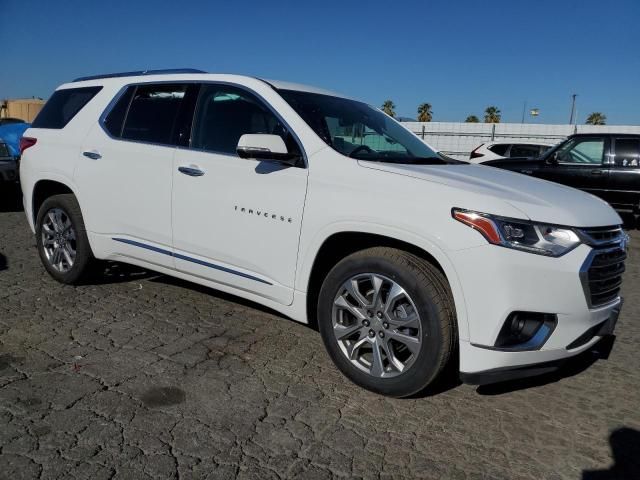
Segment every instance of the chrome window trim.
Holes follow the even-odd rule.
[[[177,150],[192,150],[197,152],[214,154],[239,159],[239,156],[230,154],[227,152],[217,152],[209,150],[191,148],[177,145],[119,138],[114,136],[106,129],[105,122],[106,118],[119,100],[129,87],[145,85],[178,84],[219,85],[223,85],[235,87],[245,91],[257,97],[282,123],[293,136],[302,154],[303,164],[294,168],[301,168],[308,169],[308,158],[302,142],[296,132],[275,108],[261,95],[251,88],[237,83],[225,81],[205,80],[165,80],[161,81],[134,82],[123,85],[114,97],[107,105],[100,116],[98,122],[101,129],[112,140],[152,146],[156,146],[169,148]],[[192,126],[195,121],[196,108],[194,108],[192,119]],[[123,121],[123,128],[128,115],[129,105]]]

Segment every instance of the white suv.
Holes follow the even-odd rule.
[[[451,160],[439,154],[390,117],[364,103],[312,87],[234,75],[218,75],[187,71],[162,71],[83,78],[58,88],[26,134],[20,174],[26,214],[45,268],[58,282],[82,282],[97,258],[126,262],[234,294],[267,306],[301,322],[316,322],[331,358],[342,372],[362,387],[390,396],[412,395],[434,381],[448,364],[459,370],[463,382],[486,383],[543,372],[585,350],[612,331],[621,305],[619,292],[627,242],[618,216],[604,201],[576,190],[511,172]]]

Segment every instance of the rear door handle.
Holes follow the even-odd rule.
[[[202,176],[206,173],[198,168],[194,167],[179,166],[178,171],[186,175],[196,177]]]
[[[101,154],[97,151],[93,150],[94,151],[84,151],[83,154],[86,157],[95,160],[102,158]]]
[[[595,169],[591,171],[591,174],[594,175],[601,175],[603,174],[602,170],[596,169]]]

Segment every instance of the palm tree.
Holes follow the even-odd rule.
[[[475,115],[469,115],[465,120],[466,123],[479,123],[479,118]]]
[[[390,100],[386,100],[383,104],[381,108],[383,112],[392,117],[395,117],[395,104]]]
[[[607,117],[603,113],[599,112],[593,112],[587,117],[586,124],[593,125],[605,125]]]
[[[485,111],[484,122],[487,123],[500,123],[501,117],[501,112],[497,107],[493,106],[488,106]]]
[[[432,105],[428,103],[424,103],[419,105],[417,112],[418,112],[418,121],[421,122],[428,122],[432,121]]]

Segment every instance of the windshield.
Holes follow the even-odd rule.
[[[538,160],[545,160],[545,161],[553,156],[559,149],[565,145],[566,145],[569,140],[564,140],[560,142],[544,151],[538,158]]]
[[[343,155],[362,160],[409,164],[437,164],[462,163],[441,155],[430,148],[416,136],[401,126],[384,113],[364,103],[334,96],[291,90],[279,90],[280,94],[317,134],[331,147]]]

